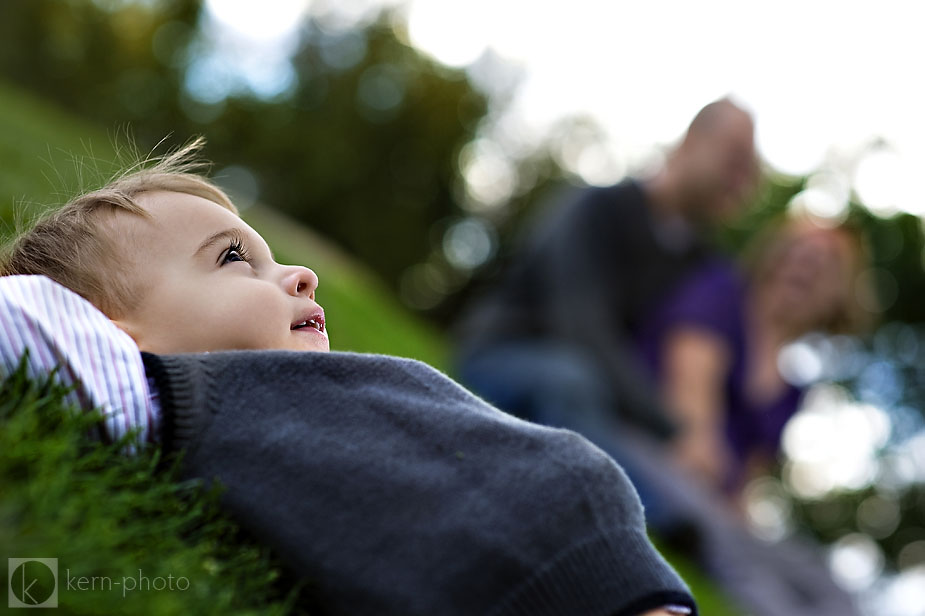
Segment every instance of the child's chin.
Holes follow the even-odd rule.
[[[309,344],[302,344],[290,350],[306,352],[330,352],[330,347],[327,340],[314,341]]]
[[[317,347],[312,350],[319,352],[330,352],[330,343],[329,339],[325,336],[322,340],[317,341]]]
[[[314,352],[328,352],[330,349],[330,343],[326,333],[314,332],[308,332],[298,333],[284,342],[283,343],[286,350]]]

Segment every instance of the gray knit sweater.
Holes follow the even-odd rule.
[[[155,379],[164,412],[164,438],[167,449],[184,449],[184,471],[188,476],[219,480],[225,487],[223,502],[239,523],[273,548],[294,574],[308,579],[326,613],[357,615],[618,615],[639,613],[671,602],[694,606],[688,589],[647,540],[640,501],[618,465],[576,433],[529,424],[494,409],[427,365],[410,360],[364,354],[235,351],[206,354],[144,357],[148,374]]]

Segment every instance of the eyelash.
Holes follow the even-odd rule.
[[[229,263],[241,261],[248,263],[251,261],[250,255],[242,240],[239,238],[233,238],[223,254],[221,261],[221,265],[225,265]],[[237,255],[240,259],[229,260],[232,255]]]

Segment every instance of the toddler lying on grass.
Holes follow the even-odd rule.
[[[20,236],[3,261],[3,330],[19,332],[4,341],[7,367],[27,348],[47,368],[61,364],[61,377],[76,381],[81,404],[105,407],[110,431],[138,427],[170,452],[182,450],[185,475],[219,481],[225,488],[223,504],[241,525],[274,549],[295,576],[309,580],[320,612],[335,614],[597,614],[601,616],[688,614],[697,610],[688,589],[648,541],[640,501],[622,471],[611,459],[575,433],[532,425],[496,410],[427,365],[408,359],[349,353],[330,353],[325,314],[315,299],[318,277],[308,268],[277,264],[266,242],[239,217],[231,201],[189,162],[202,145],[198,142],[72,201]]]

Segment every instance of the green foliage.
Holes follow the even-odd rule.
[[[161,139],[165,133],[183,127],[178,95],[183,74],[176,71],[198,15],[200,2],[193,0],[154,0],[143,2],[116,0],[10,0],[0,3],[0,72],[6,80],[19,84],[85,117],[104,121],[107,128],[144,122],[160,133],[141,132],[142,141]]]
[[[395,288],[404,268],[426,258],[433,242],[432,231],[437,222],[460,211],[452,195],[458,150],[473,136],[476,121],[485,113],[485,101],[475,93],[463,73],[440,69],[396,38],[391,27],[384,21],[365,30],[333,38],[308,24],[302,48],[293,61],[300,80],[289,101],[259,104],[244,100],[230,100],[219,122],[233,132],[212,137],[216,149],[258,172],[264,201],[312,226],[345,247]],[[346,38],[366,49],[360,61],[346,69],[334,68],[325,59],[334,45]]]
[[[803,188],[803,180],[779,176],[773,176],[765,179],[753,200],[738,219],[718,231],[717,242],[732,254],[740,253],[747,245],[756,232],[764,228],[773,221],[780,218],[786,213],[788,204]]]
[[[821,543],[830,544],[845,536],[855,533],[866,535],[878,544],[885,558],[885,567],[890,571],[903,571],[922,565],[921,547],[925,541],[925,484],[911,484],[902,490],[886,490],[873,486],[860,490],[841,493],[822,500],[794,500],[794,518],[799,527],[807,530]]]
[[[873,282],[884,311],[883,322],[897,321],[909,323],[925,323],[925,305],[920,299],[925,296],[925,273],[923,269],[925,254],[925,242],[923,242],[922,221],[919,217],[908,214],[901,214],[889,219],[882,219],[863,212],[863,219],[859,223],[866,234],[876,275]]]
[[[155,449],[136,456],[123,455],[132,438],[106,445],[87,437],[97,431],[101,415],[80,413],[64,404],[65,389],[50,378],[35,382],[27,377],[23,364],[0,386],[0,539],[5,558],[57,558],[59,566],[59,609],[71,614],[131,613],[136,614],[286,614],[292,606],[280,595],[277,568],[266,550],[249,541],[219,511],[217,490],[206,490],[199,482],[179,481],[174,464],[159,472],[164,463]],[[179,585],[176,590],[143,590],[144,579],[169,578]],[[95,590],[78,590],[80,577],[95,578]],[[126,590],[125,578],[133,578],[138,590]],[[188,590],[179,590],[180,577],[188,581]]]

